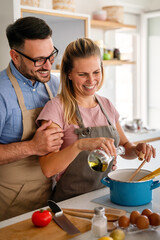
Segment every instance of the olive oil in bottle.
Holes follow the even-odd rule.
[[[95,171],[101,172],[105,172],[107,170],[110,163],[114,158],[114,156],[110,156],[104,151],[100,149],[96,149],[96,150],[91,151],[89,155],[88,156],[88,163],[91,169]],[[123,146],[119,146],[116,150],[117,156],[120,155],[126,154],[125,153],[125,148]]]

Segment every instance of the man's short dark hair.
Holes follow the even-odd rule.
[[[8,40],[10,48],[19,48],[23,47],[24,43],[25,40],[28,39],[34,39],[32,40],[39,39],[45,39],[52,36],[52,30],[45,21],[39,18],[35,17],[25,17],[17,20],[12,24],[9,25],[6,30],[6,33]]]

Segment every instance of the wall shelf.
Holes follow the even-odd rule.
[[[103,60],[103,66],[114,66],[118,65],[131,64],[136,64],[136,62],[135,61],[123,60],[118,60],[112,59],[114,60]],[[58,70],[51,70],[52,73],[60,73],[60,70],[56,69]]]
[[[106,21],[95,20],[91,20],[91,27],[94,28],[99,28],[105,30],[113,30],[123,28],[136,29],[136,26],[134,25],[129,25],[116,22]]]
[[[118,60],[112,59],[114,60],[103,60],[103,65],[105,66],[109,66],[107,65],[112,66],[117,65],[132,64],[136,64],[136,62],[135,61],[123,60]]]
[[[60,69],[52,69],[51,72],[54,73],[60,73]]]

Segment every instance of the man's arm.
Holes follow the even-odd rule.
[[[5,164],[19,160],[33,155],[42,156],[54,151],[57,151],[60,147],[63,142],[64,141],[60,139],[63,137],[63,131],[58,128],[47,128],[50,126],[51,122],[52,121],[48,121],[39,128],[37,130],[32,140],[7,144],[0,144],[0,164]]]

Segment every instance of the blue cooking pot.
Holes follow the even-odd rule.
[[[122,169],[111,172],[110,172],[107,177],[103,178],[101,181],[104,185],[110,188],[110,201],[119,205],[128,206],[138,206],[142,205],[147,204],[152,201],[152,190],[159,187],[160,183],[157,179],[157,181],[150,180],[142,181],[138,182],[139,179],[151,173],[152,172],[147,170],[141,169],[140,171],[136,176],[132,182],[128,182],[128,180],[133,173],[134,173],[136,169]]]

